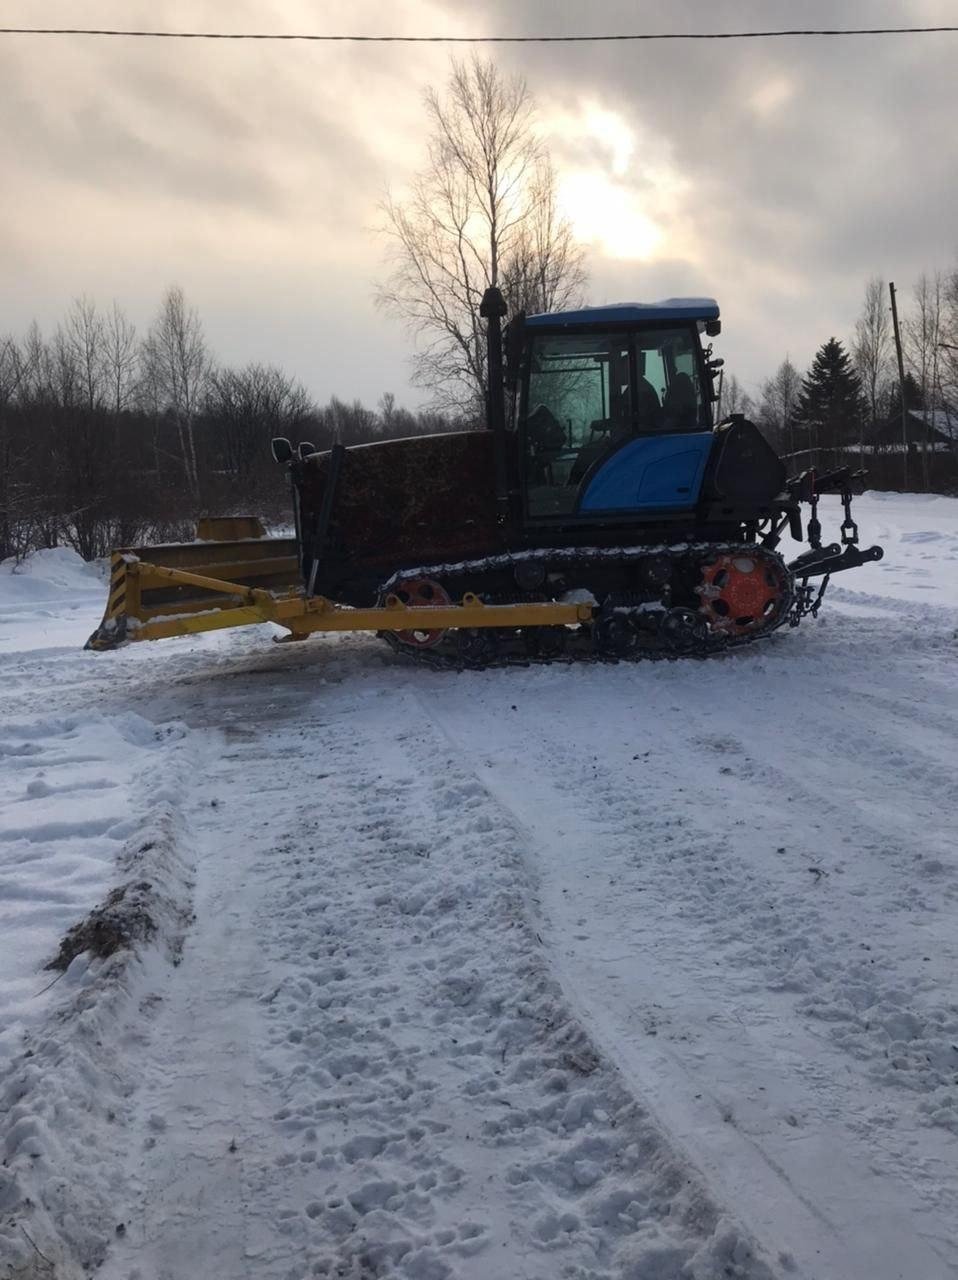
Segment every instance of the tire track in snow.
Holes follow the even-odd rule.
[[[921,1090],[944,1069],[953,1031],[947,1005],[931,1005],[921,1028],[909,1019],[908,998],[886,981],[875,986],[871,955],[856,948],[856,908],[868,900],[847,896],[837,912],[823,895],[809,908],[811,852],[793,851],[806,842],[800,826],[789,841],[798,865],[793,870],[771,844],[782,825],[765,763],[748,772],[746,751],[727,737],[711,754],[682,730],[682,703],[695,707],[694,676],[682,696],[670,676],[644,683],[652,705],[621,688],[624,704],[595,738],[574,697],[562,700],[575,734],[562,733],[563,714],[548,708],[548,685],[523,706],[535,707],[533,732],[527,734],[494,689],[489,709],[455,699],[435,713],[496,794],[518,814],[537,853],[557,966],[603,1044],[627,1068],[637,1068],[640,1092],[661,1097],[678,1132],[685,1131],[717,1179],[725,1177],[720,1152],[734,1171],[751,1163],[714,1121],[718,1115],[784,1173],[796,1169],[796,1141],[805,1147],[796,1186],[779,1184],[774,1196],[804,1195],[815,1206],[817,1174],[860,1206],[861,1220],[836,1222],[840,1261],[822,1275],[896,1276],[922,1256],[929,1275],[953,1275],[955,1252],[947,1228],[928,1226],[956,1204],[954,1179],[941,1179],[955,1152],[949,1136],[924,1133],[918,1151],[892,1097],[866,1082],[865,1072],[876,1063],[876,1045],[857,1040],[859,1028],[891,1044],[893,1061],[877,1073],[883,1086],[901,1082]],[[944,1242],[930,1253],[901,1214],[873,1212],[882,1187],[867,1170],[873,1164],[899,1176],[901,1202],[923,1233]],[[656,727],[641,771],[616,743],[628,740],[628,714],[634,711]],[[636,912],[628,955],[608,955],[595,926],[620,940],[631,936],[622,900]],[[877,1001],[885,1019],[870,1030],[846,998]],[[856,1132],[866,1143],[850,1158],[834,1141],[832,1125]],[[736,1202],[768,1204],[760,1189],[767,1167],[741,1188]],[[711,1075],[717,1084],[712,1118],[689,1097],[707,1091]],[[670,1073],[686,1077],[682,1102],[655,1080]],[[835,1015],[846,1034],[841,1061],[828,1032]],[[756,844],[736,810],[754,831],[767,818],[772,835]],[[712,1041],[728,1062],[703,1062],[701,1048]],[[749,776],[737,793],[729,794],[727,776],[744,772]],[[937,1055],[937,1067],[920,1083],[925,1052]],[[811,744],[799,734],[788,740],[798,759]],[[783,1031],[780,1014],[783,999],[792,1009]],[[581,865],[562,852],[569,845],[580,851]],[[714,813],[714,829],[700,825],[706,812]],[[722,723],[721,708],[712,707],[710,723]],[[576,945],[578,909],[585,943]],[[815,1000],[820,987],[831,987],[831,997]],[[702,994],[689,998],[689,977]],[[669,1009],[670,985],[679,1004]]]
[[[703,1193],[697,1179],[595,1052],[551,980],[523,901],[524,878],[513,827],[405,692],[361,699],[331,692],[319,721],[304,717],[274,732],[241,734],[205,780],[217,809],[202,820],[199,921],[157,1023],[134,1165],[139,1201],[124,1216],[128,1231],[100,1280],[127,1280],[132,1273],[180,1280],[182,1259],[220,1279],[401,1276],[419,1280],[497,1276],[594,1280],[744,1277],[771,1280],[746,1240]],[[206,1228],[211,1242],[232,1241],[218,1264],[201,1237]],[[266,795],[248,794],[253,769]]]

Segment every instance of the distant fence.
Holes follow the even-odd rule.
[[[950,446],[925,448],[912,443],[907,452],[907,485],[905,452],[901,444],[880,448],[866,445],[863,451],[858,448],[829,448],[800,450],[782,457],[791,475],[807,469],[832,470],[844,466],[857,470],[863,467],[867,473],[866,484],[868,488],[885,491],[934,492],[958,496],[958,454]]]

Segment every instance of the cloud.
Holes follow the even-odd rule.
[[[221,359],[269,358],[303,378],[316,394],[375,397],[388,387],[404,398],[406,335],[371,306],[383,248],[373,231],[382,190],[407,183],[425,151],[422,88],[444,80],[450,51],[443,46],[242,44],[8,39],[0,41],[0,269],[0,329],[23,329],[35,314],[49,328],[76,293],[122,301],[141,324],[148,320],[166,283],[179,281],[202,313]],[[949,137],[957,36],[882,39],[733,43],[495,46],[497,62],[525,74],[540,104],[542,128],[558,167],[562,203],[588,248],[593,301],[714,292],[726,317],[721,351],[740,378],[754,386],[787,352],[806,364],[821,340],[851,331],[866,277],[881,272],[906,288],[922,269],[952,263],[958,245],[953,218],[958,150]],[[254,1],[166,0],[161,19],[167,27],[475,33],[794,26],[792,0],[715,0],[706,8],[686,0],[609,0],[588,10],[570,0],[410,0],[395,14],[370,1]],[[947,0],[843,0],[842,24],[893,25],[952,20]],[[120,8],[112,0],[46,0],[45,24],[115,24]],[[125,0],[121,20],[130,27],[161,22],[149,0]],[[802,24],[835,25],[833,0],[802,0]],[[6,0],[7,24],[36,22],[35,0]]]
[[[590,255],[594,292],[611,277],[628,296],[710,291],[719,296],[727,319],[721,345],[732,366],[754,386],[788,350],[803,363],[830,333],[850,333],[867,277],[877,273],[908,283],[928,264],[946,266],[955,262],[954,195],[958,150],[949,136],[958,35],[818,40],[508,47],[509,65],[523,67],[549,118],[566,119],[572,98],[582,119],[603,112],[616,118],[618,131],[645,142],[634,147],[624,174],[620,159],[594,147],[593,162],[608,184],[595,183],[595,218],[624,226],[623,205],[649,212],[648,187],[661,190],[663,172],[681,176],[652,217],[660,234],[649,252],[648,230],[637,221],[634,261],[597,234]],[[613,0],[592,11],[561,1],[520,5],[489,0],[496,28],[517,34],[644,30],[733,30],[795,26],[797,13],[791,0],[714,0],[709,5],[653,0],[641,5]],[[894,26],[954,21],[954,6],[938,0],[844,0],[838,13],[832,0],[802,0],[801,26]],[[607,270],[607,257],[621,257],[630,274]],[[580,157],[558,148],[560,162],[579,166]],[[615,201],[602,199],[614,187]]]
[[[23,329],[35,315],[49,329],[75,294],[118,299],[145,325],[169,281],[179,281],[204,316],[212,344],[224,360],[272,358],[303,378],[317,395],[375,396],[406,381],[406,338],[373,311],[372,293],[382,251],[373,229],[386,182],[406,179],[422,154],[422,88],[446,75],[447,51],[435,48],[10,39],[0,43],[0,151],[4,167],[0,261],[6,286],[0,298],[0,331]],[[317,29],[316,7],[303,0],[280,4],[233,3],[226,17],[220,4],[169,2],[161,22],[170,28]],[[46,25],[116,25],[117,6],[95,0],[50,0],[42,17]],[[378,7],[328,0],[321,21],[329,29],[374,30],[382,24]],[[416,0],[406,6],[400,27],[457,30],[437,2]],[[160,25],[154,5],[135,0],[123,6],[123,26]],[[12,0],[4,11],[9,25],[37,21],[32,2]]]

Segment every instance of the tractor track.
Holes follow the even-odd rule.
[[[420,694],[396,680],[370,698],[344,689],[286,726],[264,727],[240,719],[203,783],[219,810],[191,796],[198,845],[197,930],[156,1008],[118,1214],[128,1226],[98,1274],[99,1280],[123,1280],[136,1265],[162,1280],[177,1280],[215,1249],[224,1280],[291,1276],[551,1276],[560,1267],[583,1280],[609,1280],[630,1270],[664,1275],[696,1260],[702,1275],[719,1276],[733,1261],[750,1280],[773,1280],[747,1233],[734,1226],[678,1148],[596,1048],[554,984],[527,900],[527,874],[513,817],[478,783]],[[272,817],[262,821],[261,798],[241,791],[252,767],[283,778],[266,789]],[[242,708],[249,692],[241,680],[218,712]],[[318,813],[307,798],[316,773],[322,777],[324,805]]]
[[[851,1201],[872,1206],[884,1197],[883,1178],[903,1178],[915,1221],[958,1213],[958,1184],[944,1201],[932,1170],[948,1163],[958,1129],[948,1103],[952,1087],[951,1038],[958,1025],[947,994],[929,995],[929,958],[938,977],[954,971],[958,958],[948,917],[936,918],[936,896],[954,903],[958,885],[948,837],[957,816],[934,771],[925,779],[917,767],[898,782],[895,804],[925,818],[917,848],[899,847],[882,814],[820,795],[826,778],[802,765],[804,751],[829,759],[843,724],[851,798],[880,767],[901,758],[890,742],[875,742],[866,717],[844,717],[836,707],[823,743],[820,716],[804,711],[790,719],[790,773],[772,763],[783,754],[773,696],[763,701],[767,733],[747,714],[747,732],[718,729],[722,708],[713,706],[709,729],[688,734],[670,723],[661,697],[650,707],[622,692],[627,707],[656,724],[655,740],[638,770],[632,755],[608,750],[626,726],[617,716],[599,737],[585,723],[564,749],[559,729],[515,743],[505,705],[481,709],[457,695],[429,710],[523,832],[541,896],[542,932],[564,989],[595,1039],[719,1187],[737,1170],[736,1201],[755,1209],[745,1220],[757,1237],[791,1241],[803,1275],[958,1275],[958,1250],[941,1225],[908,1229],[907,1219],[864,1210],[854,1232],[821,1188],[838,1181]],[[923,940],[917,953],[901,934],[888,935],[889,911],[923,919]],[[671,976],[691,963],[699,974],[700,995],[674,999]],[[765,840],[740,829],[735,810],[769,821]],[[696,813],[714,812],[714,830],[684,815],[682,794],[696,795]],[[631,912],[635,945],[610,949],[605,937],[626,938]],[[857,895],[861,876],[875,883],[875,904]],[[909,1045],[886,1052],[906,1023]],[[914,1154],[909,1132],[923,1134],[921,1155]],[[802,1253],[802,1241],[815,1240],[816,1254]],[[474,749],[492,736],[498,750]],[[830,1226],[810,1229],[807,1213]],[[854,859],[855,884],[842,881]]]
[[[637,547],[558,549],[510,553],[462,562],[427,565],[394,573],[378,590],[381,602],[425,581],[441,591],[447,602],[468,592],[483,594],[498,604],[547,598],[546,583],[555,576],[569,577],[565,589],[591,590],[598,575],[611,572],[621,576],[620,590],[604,596],[593,623],[575,628],[547,628],[544,640],[538,628],[526,628],[516,632],[451,630],[417,644],[401,638],[404,633],[380,632],[389,647],[425,667],[452,670],[664,660],[713,657],[766,639],[787,621],[796,626],[806,609],[781,556],[759,544],[719,542]],[[757,612],[744,626],[717,615],[710,594],[721,594],[704,580],[706,567],[741,559],[762,570],[769,583],[769,601],[764,613]],[[674,579],[688,579],[680,600],[674,599],[671,585],[635,590],[626,577],[654,559],[665,560]],[[497,575],[510,577],[540,562],[544,581],[540,594],[488,592]],[[548,641],[560,641],[552,652]]]

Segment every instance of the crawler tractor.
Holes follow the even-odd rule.
[[[722,363],[702,341],[720,333],[719,306],[709,299],[675,299],[512,318],[503,332],[504,302],[498,290],[489,289],[480,307],[488,335],[487,426],[481,429],[317,451],[308,443],[273,440],[273,455],[289,472],[295,519],[294,539],[263,539],[256,524],[243,530],[215,520],[208,532],[221,540],[115,552],[108,613],[88,645],[98,650],[131,641],[269,620],[286,627],[292,640],[323,630],[374,630],[398,652],[438,666],[477,667],[515,662],[713,654],[758,640],[818,609],[831,575],[882,557],[882,548],[860,549],[850,501],[862,488],[863,472],[802,473],[792,478],[761,432],[740,414],[713,422],[714,386]],[[841,494],[840,543],[824,544],[816,507],[821,494]],[[788,563],[777,550],[785,530],[809,548]]]

